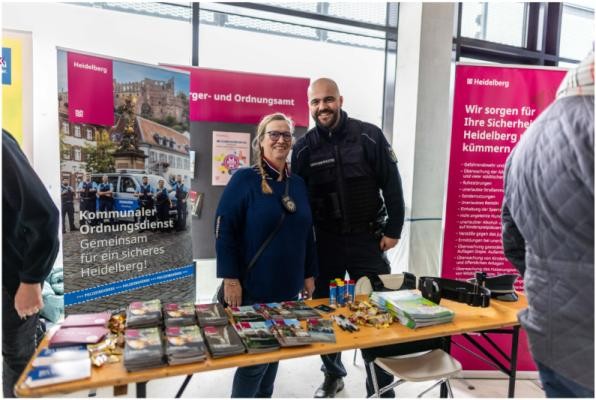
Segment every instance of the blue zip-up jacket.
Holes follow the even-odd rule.
[[[235,172],[223,193],[217,209],[215,223],[217,266],[217,276],[221,278],[234,278],[241,280],[244,297],[256,302],[277,302],[295,298],[304,286],[304,279],[317,276],[318,270],[311,213],[306,185],[300,176],[285,174],[285,179],[278,182],[279,173],[264,162],[268,182],[274,194],[263,194],[261,188],[261,179],[256,166],[240,169]],[[296,204],[296,213],[287,213],[281,227],[259,257],[251,270],[247,272],[246,268],[258,250],[278,224],[284,210],[281,200],[286,184],[286,179],[290,179],[289,194]]]

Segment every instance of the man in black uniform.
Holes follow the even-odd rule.
[[[63,177],[61,188],[62,226],[62,232],[66,233],[65,217],[68,216],[70,229],[71,233],[77,229],[74,223],[74,189],[68,183],[68,179]]]
[[[95,213],[96,209],[96,197],[97,187],[96,183],[92,181],[89,174],[85,174],[84,180],[80,182],[78,187],[78,191],[80,198],[80,206],[81,216],[83,211]],[[81,217],[80,220],[80,224],[84,224],[83,223],[91,225],[95,224],[95,221],[85,219]]]
[[[314,298],[324,298],[329,296],[329,281],[338,278],[344,278],[346,270],[352,279],[357,280],[363,276],[391,273],[390,264],[383,253],[397,245],[400,237],[405,215],[402,187],[395,154],[379,128],[371,124],[351,118],[342,109],[343,99],[335,82],[331,79],[321,78],[311,83],[308,93],[309,109],[317,125],[296,142],[292,154],[292,172],[301,176],[308,186],[315,227],[320,270],[315,285]],[[341,360],[341,352],[322,356],[325,379],[313,397],[332,397],[344,387],[342,378],[347,374]],[[412,346],[405,345],[389,346],[361,350],[366,363],[367,375],[366,389],[369,397],[373,392],[368,363],[377,357],[412,353],[427,345],[437,347],[432,343],[417,342]],[[392,382],[393,377],[376,366],[379,388]],[[394,397],[394,391],[384,392],[383,397]]]
[[[15,397],[13,390],[17,380],[35,351],[36,341],[36,329],[39,318],[38,311],[43,308],[42,285],[51,270],[59,248],[58,232],[59,220],[59,213],[43,184],[29,163],[12,136],[3,130],[2,147],[3,242],[2,263],[2,344],[3,366],[3,397]]]

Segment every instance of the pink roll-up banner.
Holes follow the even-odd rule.
[[[190,115],[190,121],[202,121],[247,124],[258,124],[262,116],[276,112],[281,112],[292,118],[296,126],[307,127],[309,122],[307,91],[310,79],[304,78],[290,77],[190,67],[172,66],[186,70],[191,72]]]
[[[555,98],[556,91],[565,74],[564,70],[556,69],[517,67],[464,65],[456,65],[453,113],[443,248],[442,277],[463,280],[474,277],[475,272],[485,271],[491,276],[518,272],[503,255],[501,239],[501,208],[503,196],[503,169],[508,156],[527,128]],[[460,361],[466,370],[485,370],[494,368],[456,346],[452,346],[452,353]],[[529,352],[525,332],[521,330],[518,355],[518,371],[532,371],[536,369]],[[505,353],[511,354],[511,339],[510,335],[494,334],[490,336]],[[460,337],[453,337],[454,341],[470,349],[470,343]],[[520,277],[516,283],[516,289],[523,292],[523,282]]]
[[[114,102],[113,93],[114,89],[113,76],[113,60],[95,56],[71,52],[67,53],[68,91],[68,109],[69,123],[84,123],[108,126],[114,125]]]

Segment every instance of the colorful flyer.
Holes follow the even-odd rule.
[[[226,186],[231,177],[239,168],[250,166],[250,133],[227,132],[217,131],[213,131],[213,145],[212,186]]]

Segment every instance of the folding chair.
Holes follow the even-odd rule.
[[[432,386],[421,393],[418,397],[421,397],[440,384],[445,383],[449,397],[453,397],[449,379],[461,372],[462,367],[459,362],[441,349],[435,349],[427,352],[410,354],[403,356],[378,358],[369,363],[374,391],[373,396],[377,397],[389,390],[405,382],[417,382],[431,380],[438,380]],[[405,278],[404,274],[387,274],[378,276],[387,289],[393,289],[397,290],[401,288]],[[399,379],[395,382],[379,389],[374,367],[376,365]],[[373,287],[368,277],[362,277],[356,282],[355,295],[369,294],[373,291]],[[356,351],[354,357],[354,365],[356,360]]]

